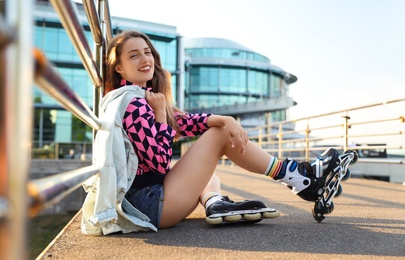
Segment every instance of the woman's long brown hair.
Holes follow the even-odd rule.
[[[151,50],[155,65],[153,78],[147,82],[146,87],[150,87],[154,93],[163,93],[166,99],[166,112],[168,125],[175,129],[177,133],[176,137],[179,137],[179,127],[174,117],[174,113],[184,113],[184,112],[175,107],[173,101],[169,77],[169,73],[162,68],[160,55],[154,47],[147,35],[136,31],[124,31],[113,38],[110,43],[107,50],[105,84],[104,95],[111,91],[120,87],[121,75],[114,68],[119,64],[123,45],[129,39],[138,37],[143,38]]]

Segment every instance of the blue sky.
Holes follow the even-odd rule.
[[[236,0],[212,0],[198,1],[176,0],[156,0],[140,1],[110,0],[111,15],[120,16],[176,26],[178,33],[186,37],[216,37],[230,39],[270,58],[273,64],[297,76],[299,80],[290,86],[290,95],[299,104],[290,109],[290,118],[299,118],[401,97],[405,97],[405,1],[399,0],[252,0],[248,1]]]

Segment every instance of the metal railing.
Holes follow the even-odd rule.
[[[31,124],[32,96],[27,93],[31,92],[33,75],[31,27],[32,21],[31,15],[32,7],[32,1],[4,1],[1,10],[1,34],[0,64],[1,71],[0,94],[1,104],[0,110],[1,116],[0,132],[1,138],[1,157],[0,206],[1,210],[0,221],[0,259],[25,259],[26,237],[27,195],[26,186],[29,163],[28,156],[31,138],[30,134]]]
[[[52,159],[56,160],[61,159],[79,159],[85,161],[92,159],[92,148],[93,142],[60,142],[48,141],[34,142],[33,140],[32,144],[31,155],[31,159]]]
[[[78,187],[87,179],[97,173],[98,169],[94,165],[63,173],[46,178],[27,181],[31,147],[31,132],[26,129],[32,129],[32,96],[30,95],[34,80],[42,90],[59,102],[63,107],[91,127],[96,132],[101,124],[98,118],[98,106],[103,90],[103,57],[105,48],[112,36],[109,6],[107,0],[97,0],[97,7],[94,0],[82,0],[89,23],[95,44],[93,53],[84,35],[82,27],[78,21],[76,8],[72,0],[50,0],[59,15],[62,23],[77,51],[95,87],[93,112],[74,92],[54,70],[43,54],[38,49],[33,49],[31,36],[33,1],[21,1],[7,0],[3,11],[0,16],[0,120],[5,123],[0,125],[0,195],[0,259],[23,259],[27,258],[26,245],[27,216],[37,214],[45,208],[55,204]],[[303,158],[307,159],[311,157],[311,151],[322,150],[314,146],[320,145],[327,140],[342,140],[339,147],[344,150],[349,148],[349,139],[357,135],[350,135],[351,128],[357,125],[396,121],[403,122],[405,117],[357,122],[350,122],[349,112],[384,105],[382,104],[371,105],[285,122],[248,129],[250,138],[269,152],[278,154],[280,158],[285,156],[287,152],[303,153]],[[329,116],[340,116],[342,121],[322,126],[310,125],[310,121]],[[312,132],[332,128],[341,128],[335,135],[321,136]],[[302,131],[286,131],[284,126],[305,122],[306,124]],[[379,136],[404,135],[402,131],[394,133],[380,133]],[[399,149],[403,152],[403,146],[386,146],[386,149]],[[405,98],[385,102],[387,104],[403,102]],[[355,149],[375,149],[373,146],[361,147]],[[295,134],[301,134],[296,138],[290,138]],[[358,137],[367,138],[366,134]]]
[[[404,158],[405,154],[405,126],[404,122],[405,98],[400,98],[378,103],[374,103],[318,115],[251,128],[247,130],[249,134],[249,138],[265,150],[279,158],[291,157],[308,161],[318,156],[327,147],[334,147],[342,152],[350,149],[354,149],[358,151],[364,151],[364,154],[360,154],[360,158],[382,158],[387,155],[387,151],[394,151],[393,154],[400,158]],[[390,115],[390,105],[396,105],[400,108],[395,109],[397,116]],[[375,153],[376,150],[383,150],[379,155],[370,156],[370,152]],[[351,118],[360,118],[363,120],[355,121]],[[398,163],[403,163],[403,160],[398,160]],[[375,111],[380,109],[380,114]],[[294,129],[290,129],[293,124]]]
[[[249,128],[246,128],[250,139],[267,152],[280,159],[288,157],[298,160],[311,161],[322,153],[325,149],[332,147],[342,152],[353,149],[359,153],[360,157],[359,161],[373,162],[385,164],[405,164],[405,126],[404,122],[405,104],[405,98],[400,98],[378,103],[374,103],[308,117]],[[180,154],[184,154],[194,141],[182,143]],[[224,155],[221,160],[224,165],[228,159]]]
[[[0,126],[0,171],[0,239],[0,259],[27,259],[26,243],[27,217],[35,215],[44,209],[58,202],[77,188],[86,180],[98,172],[98,168],[94,165],[40,179],[28,181],[28,172],[31,148],[31,134],[32,124],[32,87],[35,81],[41,89],[60,103],[63,107],[92,128],[94,132],[100,129],[101,123],[98,118],[98,106],[103,90],[103,62],[102,58],[105,52],[105,47],[111,39],[112,33],[108,0],[98,0],[96,5],[94,0],[83,0],[83,5],[88,18],[95,45],[94,56],[79,20],[75,4],[70,0],[50,0],[58,15],[95,87],[93,111],[82,101],[53,68],[41,51],[33,48],[33,41],[31,37],[33,16],[32,10],[34,1],[17,1],[7,0],[1,2],[0,27],[0,120],[5,123]]]

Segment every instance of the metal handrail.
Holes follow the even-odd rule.
[[[88,179],[94,175],[98,172],[98,166],[94,165],[90,165],[92,166],[85,167],[75,170],[35,180],[30,181],[28,184],[28,193],[30,197],[30,215],[34,216],[41,212],[44,209],[56,204],[57,203],[79,187]]]
[[[54,98],[63,106],[95,130],[99,130],[101,126],[101,122],[97,117],[97,113],[92,112],[88,106],[78,97],[58,75],[52,68],[44,56],[37,50],[35,50],[36,80],[40,87]],[[31,198],[31,205],[30,214],[37,214],[42,209],[52,206],[70,193],[88,178],[97,173],[97,167],[93,166],[82,168],[69,172],[59,174],[52,178],[35,180],[28,183],[29,190],[29,194]],[[76,39],[79,34],[83,40],[84,34],[82,28],[73,27],[69,27],[71,23],[78,25],[78,19],[74,7],[70,1],[56,1],[54,5],[57,10],[62,18],[62,23],[71,37],[72,43],[78,51],[79,55],[84,53],[79,45],[84,42]],[[105,20],[103,7],[99,8],[99,13],[96,18],[94,2],[91,0],[86,2],[87,6],[85,10],[87,17],[93,20],[93,22],[98,22],[102,23],[101,14]],[[91,65],[95,68],[98,74],[102,69],[102,58],[105,45],[97,45],[97,62],[92,61]],[[93,33],[96,40],[101,34],[102,39],[98,41],[104,44],[104,27],[93,24]],[[44,183],[53,183],[54,187],[52,196],[45,196],[49,193]],[[98,102],[97,91],[101,88],[96,88],[95,95],[94,111],[98,110]],[[82,62],[85,63],[85,59],[91,56],[82,55]],[[88,55],[90,52],[88,46],[84,48]],[[103,86],[102,82],[94,86],[99,87]],[[74,181],[66,176],[75,176]],[[99,36],[97,29],[101,29]],[[77,29],[79,32],[72,32]],[[64,187],[59,189],[57,187]]]
[[[296,122],[301,121],[318,118],[333,115],[345,113],[363,109],[368,108],[380,106],[405,101],[405,97],[402,98],[394,99],[381,102],[373,103],[365,105],[350,108],[346,109],[339,110],[321,114],[316,115],[312,116],[295,119],[294,120],[284,121],[283,124],[295,123]]]
[[[350,125],[352,126],[359,125],[374,123],[381,123],[391,121],[403,121],[404,119],[404,117],[394,117],[396,118],[391,118],[376,120],[360,122],[351,123]]]
[[[93,35],[94,42],[99,46],[103,45],[104,41],[101,30],[101,23],[99,17],[97,13],[96,4],[95,6],[94,0],[83,0],[83,4],[87,18],[88,19],[90,28]]]
[[[6,22],[3,16],[3,15],[0,14],[0,50],[1,50],[6,47],[9,43],[11,43],[14,37],[14,35],[10,29],[6,24]]]
[[[28,177],[30,144],[31,140],[32,118],[32,91],[33,65],[31,52],[33,43],[32,36],[32,1],[6,1],[5,6],[5,25],[14,36],[11,42],[1,50],[2,62],[7,61],[0,66],[2,71],[1,96],[4,101],[2,114],[1,140],[5,155],[5,159],[2,163],[2,182],[1,186],[8,185],[0,188],[3,203],[2,208],[7,211],[6,216],[0,223],[0,259],[26,259],[27,206],[26,184]]]
[[[71,112],[80,119],[94,129],[100,129],[101,123],[84,101],[81,100],[52,67],[45,57],[38,49],[34,49],[35,65],[36,65],[35,72],[35,79],[41,89],[47,93],[56,100],[67,110]]]
[[[102,84],[102,79],[100,75],[99,71],[93,58],[92,52],[87,40],[83,29],[79,21],[78,17],[78,13],[76,7],[71,0],[50,0],[55,9],[61,19],[62,24],[69,36],[79,56],[93,83],[96,87],[100,87]]]
[[[0,97],[0,119],[5,118],[4,123],[0,127],[0,149],[0,154],[6,152],[5,161],[0,166],[7,176],[0,175],[0,238],[6,237],[12,241],[6,249],[0,243],[0,259],[26,259],[26,217],[29,210],[32,215],[38,214],[42,209],[52,206],[77,188],[86,180],[98,172],[98,167],[94,165],[48,177],[27,182],[28,163],[31,135],[27,129],[31,129],[32,116],[29,112],[32,108],[31,96],[27,95],[32,86],[32,78],[35,70],[35,79],[41,88],[60,103],[69,111],[95,130],[100,129],[101,123],[97,116],[72,90],[53,69],[51,65],[38,50],[34,50],[34,62],[32,62],[32,41],[29,36],[32,29],[32,1],[8,1],[6,5],[8,9],[7,26],[0,19],[0,59],[4,58],[4,49],[7,49],[7,54],[10,59],[7,67],[0,65],[0,76],[8,72],[6,82],[5,77],[0,77],[0,92],[7,94]],[[93,0],[84,0],[85,9],[96,45],[96,62],[92,57],[92,53],[78,18],[74,4],[69,0],[50,0],[61,19],[61,21],[80,57],[84,66],[96,87],[94,110],[98,109],[98,94],[103,86],[102,60],[105,46],[112,38],[112,31],[108,0],[98,0],[98,10],[96,10]],[[270,143],[264,139],[275,136],[274,145],[278,146],[278,156],[282,157],[284,151],[305,151],[305,158],[309,158],[309,151],[320,150],[322,147],[310,147],[310,143],[316,140],[324,140],[332,137],[316,138],[308,135],[317,128],[309,128],[309,120],[329,115],[344,114],[344,123],[333,127],[342,127],[344,133],[333,138],[343,138],[343,143],[336,146],[340,149],[348,148],[349,128],[356,123],[348,124],[348,112],[403,101],[403,98],[329,113],[255,128],[260,133],[256,139],[260,145],[266,145]],[[295,131],[283,131],[283,125],[294,123],[306,120],[307,128],[301,131],[305,133],[305,137],[299,141],[305,144],[305,148],[292,147],[287,149],[283,145],[294,142],[289,140],[285,141],[282,137]],[[6,31],[12,28],[16,30],[18,38],[10,37]],[[278,128],[278,134],[265,134],[267,129]],[[386,146],[387,149],[403,149],[403,146]],[[13,183],[13,190],[9,192],[6,182]],[[12,132],[14,138],[7,138]],[[7,46],[12,39],[12,47]],[[28,193],[30,202],[26,203]],[[364,149],[373,149],[372,145]],[[37,68],[31,68],[34,63]],[[322,128],[331,128],[330,125]],[[404,118],[399,118],[403,122]],[[363,149],[361,145],[358,149]]]
[[[7,129],[5,121],[6,115],[6,96],[4,95],[6,92],[6,82],[5,77],[6,71],[5,52],[6,42],[1,39],[0,58],[0,119],[3,123],[0,123],[0,186],[0,240],[11,236],[10,231],[6,229],[6,225],[10,223],[9,219],[10,205],[8,197],[9,189],[8,182],[8,173],[7,146]],[[8,250],[0,243],[0,258],[4,258],[8,254]],[[0,26],[0,31],[3,31],[4,26]]]
[[[7,1],[6,21],[0,15],[0,90],[2,94],[0,100],[0,115],[4,123],[0,127],[0,146],[1,170],[7,174],[0,175],[0,241],[0,259],[26,259],[26,218],[29,210],[31,215],[37,214],[43,209],[54,205],[82,184],[86,180],[98,172],[98,167],[94,165],[87,167],[41,179],[27,181],[31,132],[32,114],[32,96],[28,94],[32,88],[34,78],[40,88],[56,100],[65,108],[95,130],[101,129],[101,122],[86,104],[81,100],[52,67],[39,50],[35,49],[32,57],[32,45],[33,41],[30,37],[32,30],[32,9],[33,1]],[[104,47],[105,21],[110,22],[108,2],[99,0],[99,13],[97,17],[93,0],[85,1],[86,13],[93,32],[95,42],[99,45],[97,55],[97,65],[92,57],[92,53],[83,30],[80,24],[75,6],[70,0],[50,0],[53,5],[79,56],[93,83],[97,87],[103,86],[100,74]],[[105,38],[112,39],[111,24],[108,24]],[[13,183],[13,190],[8,189],[9,183]],[[98,110],[98,102],[95,102],[95,110]],[[14,138],[7,138],[12,133]],[[6,243],[4,239],[11,241]]]
[[[342,142],[335,146],[342,150],[346,150],[351,148],[349,145],[348,140],[352,138],[375,137],[385,137],[399,135],[404,135],[404,131],[397,131],[373,133],[351,134],[350,129],[355,126],[362,125],[367,125],[390,122],[396,122],[404,123],[404,116],[384,118],[358,122],[349,122],[349,112],[359,110],[401,102],[405,102],[405,98],[400,98],[391,100],[383,102],[370,104],[337,111],[308,117],[290,121],[285,121],[247,129],[248,132],[260,133],[249,137],[250,139],[255,141],[267,151],[277,152],[279,158],[283,158],[283,152],[290,152],[305,151],[305,160],[310,160],[310,155],[309,151],[313,150],[313,143],[317,141],[334,140],[332,139],[342,140]],[[327,125],[314,127],[310,127],[310,121],[316,119],[325,118],[340,114],[344,114],[343,119],[344,120],[343,124]],[[395,145],[373,146],[357,146],[353,148],[358,149],[369,150],[376,149],[404,149],[404,147],[400,145]],[[283,131],[283,125],[300,122],[306,122],[306,130],[291,131],[291,130]],[[329,130],[333,128],[338,128],[332,133],[336,133],[334,135],[322,136],[310,136],[314,131]],[[285,135],[304,133],[304,135],[298,138],[285,139]],[[266,133],[266,129],[275,129],[276,127],[280,130],[276,133]],[[302,144],[301,147],[282,147],[287,144]],[[265,147],[270,145],[276,146],[272,148]]]
[[[11,42],[12,36],[6,24],[2,15],[0,13],[0,93],[6,93],[5,88],[6,88],[5,75],[5,49]],[[4,197],[7,193],[7,174],[0,174],[0,221],[6,219],[9,207],[8,200]],[[4,173],[8,172],[7,167],[7,163],[6,148],[7,138],[6,134],[7,130],[5,122],[0,125],[0,172]],[[3,123],[6,116],[6,96],[1,94],[0,99],[0,119]],[[0,231],[0,233],[0,238],[2,235]]]
[[[102,14],[103,19],[102,21],[105,26],[107,27],[105,29],[107,46],[113,37],[113,32],[112,27],[111,16],[110,11],[109,4],[108,0],[101,0],[98,2],[104,6],[101,7],[100,5],[99,10],[103,11],[101,12],[103,13],[99,15],[101,16]]]
[[[97,116],[98,106],[103,84],[102,79],[99,84],[93,84],[99,88],[95,88],[94,105],[94,112],[85,104],[52,68],[50,64],[39,50],[34,50],[35,62],[36,67],[35,72],[35,78],[40,87],[69,111],[91,127],[96,131],[100,129],[101,123]],[[65,197],[86,180],[98,172],[97,166],[90,166],[63,173],[47,178],[35,180],[28,183],[29,194],[31,199],[30,208],[31,215],[37,214],[43,209],[51,206],[58,202]],[[89,61],[88,65],[92,68],[88,73],[97,72],[97,77],[102,72],[103,54],[105,51],[105,37],[112,37],[110,32],[106,32],[104,26],[92,25],[94,38],[102,44],[96,46],[97,55],[96,61],[90,60],[91,52],[89,48],[82,29],[78,22],[77,12],[71,2],[66,0],[52,1],[62,19],[62,23],[66,31],[68,32],[72,42],[81,57],[84,64]],[[106,12],[109,16],[108,5],[105,9],[105,0],[99,0],[99,7],[97,17],[93,0],[90,0],[86,2],[85,12],[88,18],[94,23],[98,21],[101,25],[105,20],[110,21],[110,17],[106,17]],[[49,184],[54,186],[48,189]],[[101,34],[102,40],[98,39]],[[83,50],[81,44],[85,45]]]
[[[357,145],[353,147],[348,144],[349,139],[358,138],[380,138],[375,143],[379,143],[383,137],[404,136],[404,130],[397,131],[391,128],[392,131],[385,131],[376,133],[364,132],[360,134],[352,133],[352,128],[356,126],[361,126],[393,122],[404,123],[404,116],[383,118],[357,122],[349,122],[349,112],[354,111],[368,109],[373,107],[384,106],[405,101],[405,97],[396,99],[351,108],[298,119],[279,122],[245,129],[249,135],[249,139],[268,152],[280,159],[284,158],[286,153],[301,153],[305,156],[294,156],[295,159],[303,159],[308,161],[316,157],[316,153],[309,153],[312,151],[323,151],[326,146],[317,146],[316,142],[334,141],[335,145],[328,144],[327,146],[343,151],[350,149],[363,150],[374,150],[378,149],[393,150],[399,150],[405,153],[403,145]],[[322,126],[310,126],[310,121],[344,114],[340,117],[344,120],[342,124],[331,124],[327,123]],[[300,122],[305,123],[306,129],[290,130],[287,126],[285,131],[283,126],[299,123]],[[186,151],[192,142],[182,145],[182,154]],[[386,160],[392,163],[402,163],[403,160]],[[321,131],[333,131],[326,135]],[[298,136],[289,137],[288,135],[294,135],[296,133]],[[366,161],[371,161],[368,157]],[[374,129],[370,126],[369,129]],[[226,156],[221,159],[226,159]]]

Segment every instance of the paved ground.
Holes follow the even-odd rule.
[[[392,259],[405,257],[405,186],[381,181],[352,178],[343,183],[343,194],[334,200],[336,210],[321,223],[316,223],[311,214],[313,203],[304,201],[292,194],[288,189],[264,176],[248,173],[237,167],[219,166],[217,172],[223,183],[223,192],[234,200],[253,199],[263,200],[269,207],[278,208],[282,213],[279,218],[250,225],[209,226],[204,221],[204,211],[201,206],[188,218],[174,228],[161,230],[156,233],[148,232],[102,236],[88,236],[80,234],[80,212],[54,242],[42,254],[38,259],[243,259]]]

